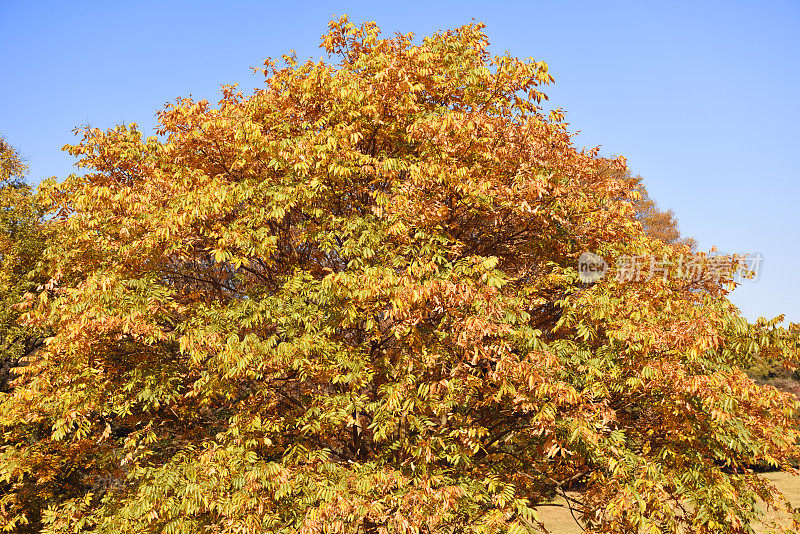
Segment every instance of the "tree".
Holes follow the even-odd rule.
[[[0,136],[0,392],[8,391],[13,369],[21,359],[29,355],[41,345],[44,338],[42,332],[21,326],[18,322],[21,302],[25,294],[36,288],[37,280],[30,275],[41,258],[44,247],[44,230],[42,224],[42,209],[35,202],[31,187],[23,181],[27,169],[19,155],[7,141]]]
[[[624,161],[575,150],[559,111],[545,115],[539,106],[551,77],[545,63],[489,54],[482,24],[472,24],[414,41],[411,34],[382,39],[374,22],[357,27],[343,18],[331,23],[322,45],[337,62],[266,61],[266,87],[246,97],[227,85],[218,106],[182,98],[159,113],[159,137],[144,138],[135,125],[83,130],[81,141],[66,148],[88,173],[42,184],[38,194],[53,210],[58,235],[45,254],[53,280],[29,304],[26,324],[54,332],[43,348],[30,357],[11,393],[0,399],[0,419],[8,430],[37,424],[52,430],[36,441],[17,439],[0,453],[0,475],[11,482],[1,511],[8,525],[31,524],[45,532],[522,532],[539,527],[536,509],[574,486],[581,497],[567,499],[580,521],[592,532],[744,532],[757,514],[756,497],[780,505],[780,494],[750,468],[761,461],[789,471],[798,459],[798,404],[791,396],[750,381],[740,368],[766,352],[792,363],[797,347],[795,334],[768,323],[748,324],[726,298],[731,271],[715,278],[579,281],[577,257],[588,249],[608,259],[634,254],[663,257],[676,251],[671,244],[648,236],[637,219],[631,185],[612,176],[625,174]],[[40,508],[14,506],[14,495],[44,487]]]
[[[41,348],[48,333],[40,328],[19,324],[27,295],[48,280],[35,272],[47,242],[47,228],[42,218],[44,210],[37,202],[31,188],[24,180],[27,169],[19,155],[7,141],[0,136],[0,395],[12,392],[14,381],[25,361]],[[41,507],[42,501],[37,498],[41,488],[29,482],[20,484],[11,492],[11,481],[6,478],[0,482],[0,510],[25,506]],[[23,425],[16,422],[6,427],[7,421],[0,420],[4,426],[0,439],[0,447],[5,451],[17,444],[29,442],[37,436],[49,434],[48,429],[38,425]]]
[[[634,208],[635,218],[641,224],[644,231],[649,237],[660,240],[667,245],[676,245],[687,251],[695,251],[696,245],[694,239],[687,237],[682,237],[677,219],[673,210],[669,209],[665,211],[660,209],[657,202],[650,195],[641,176],[632,176],[629,170],[610,167],[602,171],[606,175],[613,176],[624,183],[635,193],[629,198]]]
[[[645,186],[641,177],[637,175],[634,179],[635,186],[640,196],[633,201],[637,218],[642,224],[647,234],[651,237],[659,239],[668,244],[678,244],[694,251],[696,244],[692,238],[682,238],[674,211],[670,209],[664,211],[659,208],[658,204],[650,195]]]
[[[19,155],[4,138],[0,137],[0,222],[2,229],[0,236],[0,283],[0,291],[2,291],[2,305],[0,319],[0,361],[3,365],[0,369],[0,391],[7,391],[10,369],[16,364],[18,349],[16,331],[16,315],[11,304],[19,300],[21,293],[12,287],[18,275],[16,256],[14,252],[17,241],[15,237],[20,222],[16,208],[20,197],[26,197],[27,190],[22,186],[21,181],[27,170]]]

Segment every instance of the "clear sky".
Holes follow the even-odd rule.
[[[221,84],[237,82],[247,92],[263,80],[249,69],[294,48],[300,57],[320,58],[319,40],[332,17],[347,13],[353,21],[375,20],[386,33],[413,31],[418,37],[478,20],[485,22],[494,51],[547,61],[557,82],[546,91],[553,105],[565,109],[579,145],[600,146],[604,155],[625,155],[633,172],[644,176],[653,197],[665,208],[674,209],[684,234],[695,237],[703,250],[715,245],[724,252],[760,253],[764,259],[758,282],[745,282],[731,297],[749,319],[786,313],[787,320],[800,322],[800,211],[797,206],[800,189],[800,1],[722,2],[443,2],[430,0],[421,2],[188,2],[65,2],[0,0],[0,48],[2,55],[0,94],[0,132],[26,157],[34,184],[46,176],[67,177],[75,161],[59,149],[75,140],[71,129],[86,124],[104,128],[136,121],[148,135],[155,124],[155,111],[180,95],[217,101]]]

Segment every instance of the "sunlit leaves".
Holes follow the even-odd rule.
[[[51,205],[59,239],[48,248],[50,285],[30,302],[29,323],[55,333],[25,369],[15,391],[0,406],[14,442],[3,451],[5,481],[40,477],[33,520],[47,532],[482,532],[527,532],[538,528],[536,509],[572,487],[582,490],[571,503],[586,526],[598,532],[736,531],[755,516],[755,495],[770,501],[772,493],[749,469],[759,461],[788,469],[797,458],[797,403],[777,391],[756,386],[738,367],[766,352],[790,361],[797,355],[795,335],[768,324],[748,325],[728,302],[722,280],[689,284],[674,280],[579,282],[575,268],[579,253],[663,255],[681,246],[647,232],[637,219],[637,193],[621,158],[609,159],[573,147],[560,109],[546,114],[539,106],[551,77],[544,62],[491,55],[481,23],[418,39],[406,34],[383,39],[374,22],[357,27],[344,18],[332,22],[322,42],[333,62],[301,62],[293,55],[265,63],[266,86],[247,97],[227,85],[218,106],[181,98],[159,113],[158,137],[144,138],[135,125],[81,130],[78,144],[66,147],[87,173],[43,184],[38,196]],[[34,421],[44,430],[33,445],[21,438]],[[21,485],[11,485],[9,503],[21,495]]]

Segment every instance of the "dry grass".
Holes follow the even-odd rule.
[[[794,506],[800,505],[800,477],[793,476],[780,472],[775,473],[768,473],[764,476],[771,481],[784,495]],[[766,534],[771,531],[768,525],[775,520],[779,524],[788,526],[791,524],[787,513],[770,510],[765,514],[763,524],[754,526],[754,530],[759,534]]]
[[[580,534],[582,530],[571,517],[569,510],[565,507],[546,506],[538,509],[540,519],[551,534]],[[764,475],[796,506],[800,506],[800,477],[796,477],[783,473],[768,473]],[[783,513],[771,510],[766,513],[763,523],[753,526],[757,534],[768,534],[771,530],[768,525],[774,521],[788,525],[788,516]],[[563,504],[563,499],[556,504]]]
[[[571,516],[569,510],[565,507],[546,506],[538,509],[539,518],[551,534],[579,534],[583,532]],[[564,504],[564,499],[559,499],[555,504]]]

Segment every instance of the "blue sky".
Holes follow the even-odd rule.
[[[625,155],[633,172],[644,176],[653,197],[665,208],[674,209],[684,233],[696,238],[702,250],[715,245],[724,252],[760,253],[764,259],[758,282],[745,282],[731,297],[749,319],[786,314],[787,320],[800,322],[800,209],[796,206],[800,190],[800,90],[800,1],[727,2],[376,2],[278,3],[256,2],[36,2],[0,0],[0,41],[4,84],[0,84],[0,132],[26,157],[34,183],[47,176],[66,177],[72,170],[73,159],[59,149],[75,140],[71,129],[84,123],[103,128],[136,121],[146,133],[155,125],[155,111],[180,95],[217,101],[220,84],[238,82],[245,92],[262,83],[250,68],[294,48],[301,57],[320,57],[319,40],[332,17],[347,13],[353,21],[374,20],[388,33],[412,31],[419,36],[478,20],[485,22],[494,51],[547,61],[557,82],[547,90],[552,105],[564,108],[579,145],[600,146],[604,155]]]

